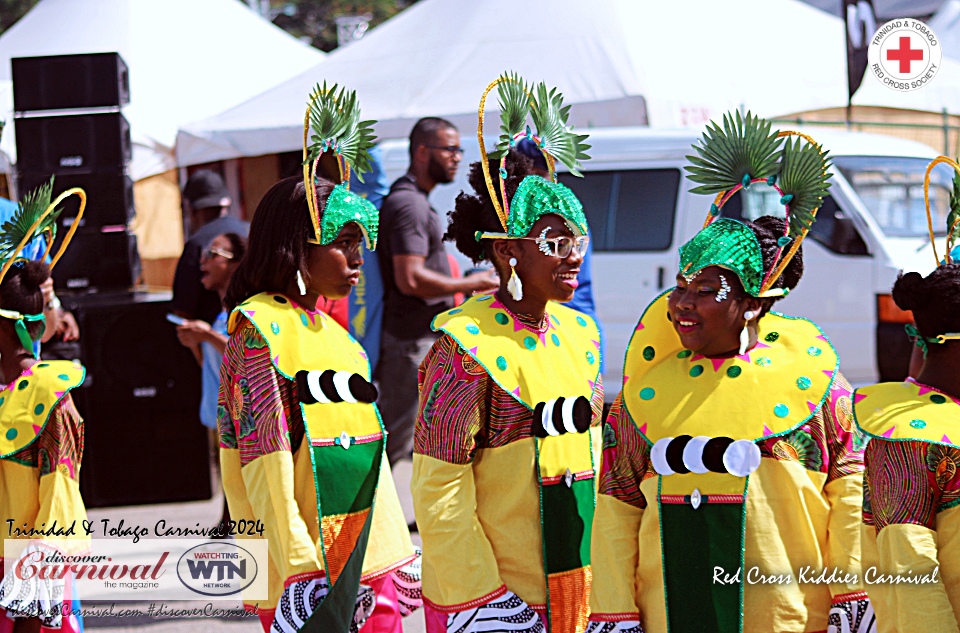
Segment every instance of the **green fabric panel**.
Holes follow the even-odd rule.
[[[318,484],[321,516],[331,516],[364,510],[371,506],[376,487],[383,446],[383,440],[373,442],[351,445],[349,449],[345,449],[338,445],[318,447],[312,446],[315,470],[315,477]]]
[[[595,501],[594,494],[594,479],[574,481],[572,486],[568,488],[565,483],[560,483],[541,487],[543,517],[542,530],[546,555],[546,570],[548,574],[557,573],[576,569],[590,565],[590,545]]]
[[[743,532],[743,504],[704,504],[695,510],[689,505],[660,504],[669,631],[673,633],[696,631],[700,633],[738,633],[740,629],[741,599],[740,582],[729,584],[714,582],[714,567],[720,567],[731,576],[740,570]]]
[[[350,633],[353,620],[365,553],[369,538],[372,522],[373,512],[371,511],[368,515],[355,547],[336,582],[317,608],[299,630],[303,633]],[[374,483],[378,480],[381,461],[378,459],[371,469]],[[381,446],[380,441],[369,444]],[[341,447],[335,447],[342,451]]]

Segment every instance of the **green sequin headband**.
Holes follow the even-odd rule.
[[[16,311],[0,309],[0,318],[10,319],[15,321],[15,330],[22,345],[34,355],[34,359],[38,357],[34,344],[43,335],[46,326],[45,315],[43,314],[24,315]],[[38,334],[36,339],[30,336],[26,326],[30,322],[41,322],[43,325]]]
[[[570,190],[556,183],[555,165],[557,160],[566,165],[572,174],[580,176],[580,160],[589,158],[584,151],[591,146],[585,144],[586,135],[576,135],[566,123],[570,106],[563,106],[561,94],[555,89],[550,89],[542,82],[533,89],[515,73],[504,73],[488,85],[481,98],[478,113],[478,141],[481,152],[481,164],[487,189],[504,232],[497,235],[502,238],[526,236],[533,224],[545,213],[557,213],[586,234],[586,221],[580,204]],[[548,179],[537,178],[548,185],[564,188],[548,192],[541,183],[532,183],[525,188],[530,176],[524,179],[511,201],[507,200],[505,184],[508,175],[505,165],[508,152],[523,137],[535,142],[543,155],[547,165]],[[483,136],[486,97],[497,86],[501,110],[502,132],[495,150],[488,155]],[[499,158],[499,200],[490,171],[489,158]],[[537,129],[536,135],[526,123],[529,114]],[[518,204],[522,206],[516,213],[511,207]]]
[[[549,181],[537,175],[529,175],[522,180],[513,197],[509,210],[510,214],[507,224],[508,229],[506,233],[487,232],[478,232],[477,241],[484,238],[501,239],[515,239],[527,236],[536,222],[546,214],[560,215],[575,234],[586,235],[588,231],[587,222],[582,205],[573,192],[563,184]]]
[[[706,227],[680,248],[680,260],[681,274],[691,276],[706,267],[715,265],[735,273],[741,281],[745,291],[751,296],[761,298],[787,295],[788,289],[776,288],[762,291],[763,260],[761,247],[754,232],[742,222],[728,218],[719,218]]]
[[[355,222],[361,227],[368,248],[375,249],[377,240],[379,223],[378,210],[369,201],[349,191],[349,183],[352,169],[362,183],[362,173],[371,169],[369,150],[375,139],[372,129],[374,121],[361,121],[359,105],[354,91],[339,90],[336,84],[328,89],[326,83],[316,86],[309,96],[304,122],[303,173],[307,201],[315,235],[309,242],[326,246],[333,242],[347,223]],[[318,167],[323,154],[332,151],[336,159],[341,183],[335,186],[322,210],[316,188]],[[310,137],[311,126],[315,134]]]

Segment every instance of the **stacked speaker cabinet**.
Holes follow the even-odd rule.
[[[12,59],[19,192],[20,196],[54,177],[54,195],[76,186],[86,190],[87,206],[71,244],[54,270],[54,280],[64,307],[73,313],[80,327],[80,344],[58,343],[43,345],[43,358],[79,358],[87,369],[87,381],[72,394],[84,421],[85,441],[79,486],[88,507],[178,502],[211,498],[207,434],[199,420],[201,373],[192,353],[178,343],[175,327],[164,318],[170,310],[170,296],[131,291],[139,276],[136,240],[127,228],[134,215],[133,184],[126,171],[132,156],[130,127],[121,110],[130,100],[127,66],[116,53]],[[78,201],[74,196],[63,202],[58,239],[77,221]]]
[[[116,52],[12,59],[18,180],[20,196],[54,177],[54,195],[73,187],[81,187],[87,194],[87,206],[68,253],[58,264],[54,280],[58,290],[107,290],[128,289],[136,283],[140,274],[135,237],[127,228],[134,215],[133,184],[126,171],[132,156],[130,127],[121,110],[130,100],[128,68]],[[58,234],[62,237],[76,219],[78,206],[76,197],[64,202]]]

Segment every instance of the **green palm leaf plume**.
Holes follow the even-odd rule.
[[[744,119],[737,111],[735,118],[729,114],[724,115],[722,128],[715,123],[709,124],[700,142],[693,146],[698,155],[685,157],[692,165],[685,166],[689,179],[701,185],[690,190],[698,194],[715,194],[727,191],[741,184],[746,176],[752,178],[768,178],[777,172],[781,139],[777,137],[777,131],[771,131],[771,123],[748,112]]]
[[[811,144],[799,137],[786,140],[782,154],[779,184],[784,196],[792,196],[789,205],[789,237],[798,238],[804,230],[809,230],[815,220],[814,211],[822,205],[823,200],[828,194],[830,173],[828,173],[829,163],[826,152],[821,153],[821,148],[817,145]]]
[[[947,228],[948,232],[947,239],[948,254],[953,245],[960,239],[960,173],[955,173],[953,181],[953,187],[950,196],[950,210],[947,217]]]
[[[307,161],[311,163],[326,151],[334,149],[356,173],[362,183],[362,173],[371,170],[369,149],[375,144],[375,137],[372,126],[376,122],[360,119],[360,107],[355,91],[349,91],[334,84],[328,89],[325,81],[322,86],[318,84],[310,94],[310,113],[309,117],[312,133],[307,150]]]
[[[589,159],[586,152],[591,146],[584,143],[588,136],[574,133],[572,127],[566,125],[569,115],[570,105],[564,106],[562,94],[555,88],[549,89],[542,81],[536,88],[531,109],[531,116],[541,142],[541,149],[566,166],[574,176],[582,176],[579,170],[583,167],[579,161]]]
[[[502,74],[497,87],[501,117],[501,134],[494,152],[489,153],[492,158],[499,159],[505,156],[509,151],[515,135],[523,132],[531,106],[530,87],[516,72]]]
[[[6,221],[0,228],[0,261],[6,262],[13,256],[16,249],[38,219],[49,206],[51,202],[53,185],[53,177],[49,182],[26,194],[11,219]],[[53,238],[56,233],[56,222],[61,210],[56,210],[43,219],[38,227],[33,230],[33,236],[37,236],[49,230]]]

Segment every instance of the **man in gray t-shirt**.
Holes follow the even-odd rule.
[[[380,378],[379,408],[388,432],[387,451],[391,464],[412,454],[413,434],[418,402],[417,372],[420,363],[438,336],[429,328],[433,317],[453,306],[453,293],[468,293],[495,288],[498,284],[494,272],[481,273],[465,278],[452,278],[443,239],[447,223],[430,205],[428,195],[435,185],[453,182],[462,156],[459,133],[450,122],[429,116],[417,122],[410,135],[410,166],[407,173],[393,184],[381,207],[378,254],[384,287],[384,312],[380,359],[377,371]]]

